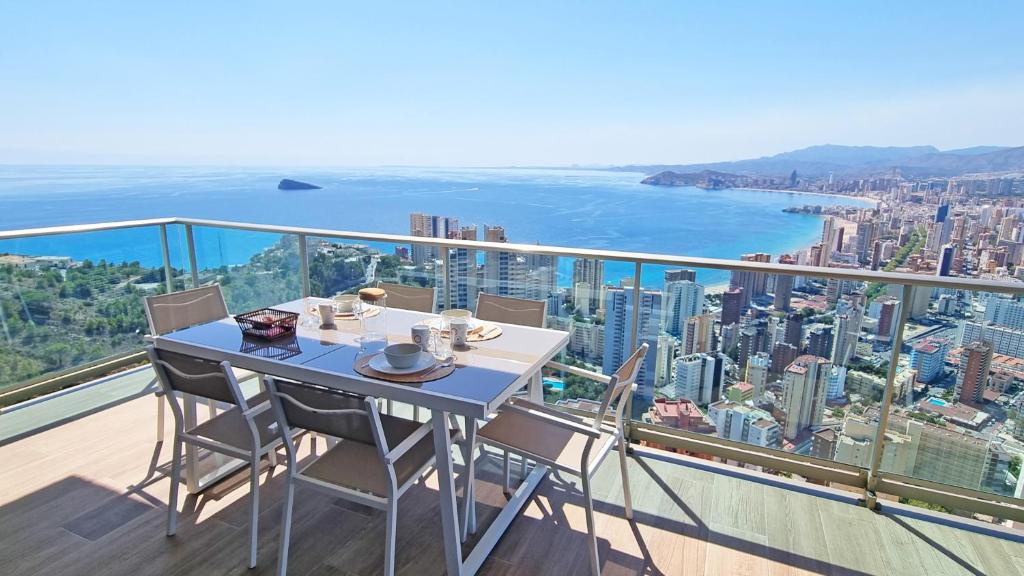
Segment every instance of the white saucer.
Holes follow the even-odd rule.
[[[412,374],[426,370],[434,366],[436,361],[433,355],[429,352],[421,351],[419,356],[414,365],[408,368],[395,368],[388,362],[386,356],[382,353],[371,358],[368,363],[369,367],[381,373],[397,375],[405,375]]]
[[[468,330],[471,331],[475,330],[479,327],[483,326],[486,323],[476,318],[470,318],[468,322]],[[442,327],[443,320],[440,318],[434,318],[424,323],[431,328],[440,330]]]

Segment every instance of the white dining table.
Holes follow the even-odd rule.
[[[156,348],[216,361],[229,361],[233,366],[278,377],[302,381],[364,395],[422,407],[431,410],[447,571],[449,575],[475,574],[547,472],[541,464],[533,468],[464,560],[454,479],[452,443],[449,434],[449,415],[462,416],[467,423],[466,431],[472,441],[476,420],[485,420],[511,396],[526,386],[532,400],[543,401],[540,369],[568,344],[568,332],[498,323],[503,332],[499,337],[454,349],[456,370],[448,376],[427,383],[403,384],[367,377],[356,372],[353,365],[360,354],[360,322],[339,319],[333,329],[321,329],[310,309],[325,299],[303,298],[273,307],[301,314],[295,337],[269,342],[245,338],[232,317],[151,338]],[[438,315],[391,308],[385,314],[389,342],[411,342],[411,327]],[[471,505],[462,509],[463,524],[475,525]],[[465,451],[467,472],[472,477],[473,457]],[[475,498],[471,487],[465,500]]]

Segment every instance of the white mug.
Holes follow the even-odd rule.
[[[465,346],[467,342],[468,332],[468,321],[464,318],[459,317],[455,318],[452,318],[449,323],[449,329],[451,337],[452,346]]]
[[[321,326],[334,326],[334,306],[330,303],[320,303],[317,308],[321,319]]]
[[[423,351],[430,351],[431,329],[429,325],[414,325],[411,329],[411,337],[413,343],[419,345]]]

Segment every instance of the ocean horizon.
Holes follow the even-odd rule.
[[[507,168],[424,168],[294,169],[73,166],[0,166],[0,229],[6,230],[175,216],[380,233],[409,234],[409,213],[422,212],[458,218],[460,225],[502,225],[510,242],[732,259],[749,252],[767,252],[775,256],[805,248],[817,241],[821,228],[820,216],[783,213],[784,208],[809,204],[867,206],[868,200],[827,195],[743,189],[705,190],[689,187],[670,188],[640,184],[642,173],[576,169]],[[138,261],[147,266],[160,266],[159,236],[155,228],[0,241],[0,253],[69,256],[76,260]],[[246,263],[254,255],[277,242],[279,234],[195,228],[198,266],[205,269]],[[606,281],[615,282],[634,273],[630,263],[607,262]],[[320,190],[277,191],[277,183],[286,177],[323,186]],[[645,287],[660,288],[665,267],[645,266],[641,282]],[[728,281],[728,271],[698,270],[698,280],[709,287]],[[171,258],[176,266],[184,265],[184,241],[180,234],[171,236]],[[567,287],[571,280],[571,259],[560,260],[559,284]],[[387,253],[394,246],[378,245]]]

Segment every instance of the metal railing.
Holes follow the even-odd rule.
[[[815,480],[835,482],[865,490],[864,502],[869,508],[877,505],[876,491],[903,497],[925,499],[952,508],[979,512],[1024,522],[1024,500],[893,474],[881,470],[889,414],[913,288],[941,288],[1024,296],[1024,283],[989,280],[745,261],[553,246],[444,239],[392,234],[357,232],[188,218],[158,218],[152,219],[4,231],[0,231],[1,240],[159,226],[162,259],[167,289],[172,290],[173,276],[167,234],[169,225],[184,225],[192,283],[198,286],[197,256],[193,233],[195,227],[295,235],[299,238],[301,290],[303,297],[310,295],[309,266],[306,243],[307,237],[432,247],[440,249],[446,276],[449,250],[456,248],[633,263],[634,270],[632,323],[628,341],[634,346],[639,342],[639,307],[643,266],[653,265],[750,272],[902,285],[902,299],[869,467],[865,470],[859,467],[633,420],[628,425],[630,440],[655,442],[665,446],[733,460],[743,461]],[[451,282],[445,281],[441,302],[450,303]]]

